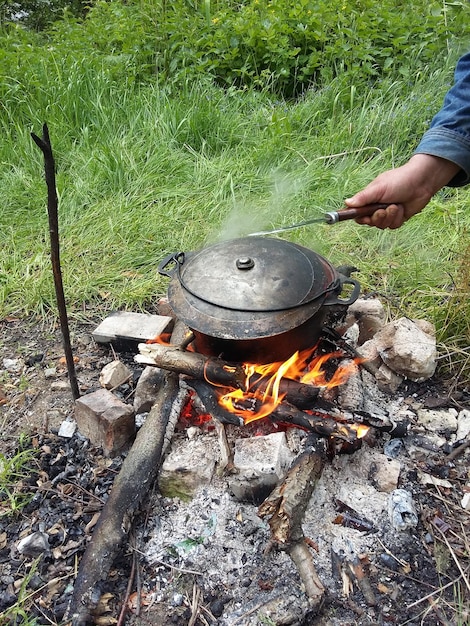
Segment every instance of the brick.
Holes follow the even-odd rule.
[[[138,344],[155,338],[164,332],[170,332],[174,324],[174,320],[168,316],[155,315],[130,312],[115,312],[105,318],[93,332],[92,336],[97,343],[109,343],[127,348],[134,347]]]
[[[85,437],[89,439],[92,445],[102,447],[105,455],[114,456],[124,449],[135,435],[135,427],[134,412],[132,408],[120,400],[108,390],[101,389],[77,399],[75,403],[75,417],[79,431]]]

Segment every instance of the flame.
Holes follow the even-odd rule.
[[[158,335],[152,339],[149,339],[145,342],[148,344],[158,344],[162,345],[171,346],[172,345],[170,341],[171,337],[171,333],[167,332],[165,332]]]
[[[179,347],[178,345],[171,343],[171,339],[172,333],[170,332],[164,332],[151,339],[146,340],[145,344],[158,344],[163,345],[169,347]],[[191,344],[186,346],[186,350],[191,352],[195,352],[193,347]],[[188,336],[189,338],[189,333]]]
[[[370,428],[370,427],[363,424],[352,424],[350,426],[356,429],[357,437],[358,439],[362,439],[369,432]]]
[[[355,358],[345,364],[340,364],[329,379],[324,367],[333,359],[344,356],[343,352],[337,351],[312,358],[316,347],[298,352],[297,350],[287,361],[261,365],[248,363],[244,365],[246,377],[245,390],[238,389],[223,395],[219,398],[219,404],[225,409],[236,414],[244,419],[245,423],[260,419],[271,414],[287,395],[280,392],[280,385],[283,378],[296,380],[302,383],[324,388],[332,388],[343,384],[357,369],[357,365],[366,359]],[[257,390],[260,380],[265,380],[264,391]],[[252,382],[253,374],[257,374],[256,381]],[[364,436],[365,432],[359,436]]]

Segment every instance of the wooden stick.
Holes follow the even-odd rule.
[[[134,514],[157,476],[161,461],[167,426],[175,410],[175,405],[179,392],[179,382],[177,374],[167,374],[166,381],[159,391],[157,398],[137,436],[133,445],[123,463],[121,469],[114,482],[108,499],[104,506],[90,542],[81,560],[70,604],[64,618],[65,622],[73,626],[86,626],[89,615],[99,599],[99,582],[106,580],[115,557],[130,528]]]
[[[222,360],[197,353],[182,350],[177,347],[164,345],[156,344],[139,344],[138,348],[140,353],[134,357],[135,361],[142,364],[159,367],[169,371],[190,376],[201,380],[205,380],[217,386],[228,386],[232,388],[243,388],[246,378],[242,365],[232,365]]]
[[[326,460],[325,445],[315,438],[314,443],[296,458],[282,481],[259,507],[258,513],[261,518],[268,518],[272,539],[279,547],[287,552],[296,566],[310,600],[316,607],[320,604],[326,591],[317,574],[302,529],[302,523],[305,512],[316,484],[322,473]]]
[[[55,169],[55,164],[47,124],[43,124],[43,138],[31,133],[32,138],[42,151],[44,156],[45,177],[47,188],[47,202],[51,252],[51,259],[55,289],[62,335],[63,345],[72,394],[74,401],[81,396],[77,380],[71,345],[67,311],[65,300],[60,261],[59,227],[58,218],[58,200],[56,188]]]

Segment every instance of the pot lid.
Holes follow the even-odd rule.
[[[279,239],[259,237],[248,237],[223,242],[177,258],[177,267],[180,283],[189,293],[208,304],[237,311],[246,311],[259,312],[288,310],[306,304],[338,287],[338,276],[335,270],[323,257],[304,247]]]

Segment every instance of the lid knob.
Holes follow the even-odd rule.
[[[236,260],[236,265],[237,269],[242,270],[248,270],[253,268],[255,264],[254,260],[250,257],[241,257]]]

